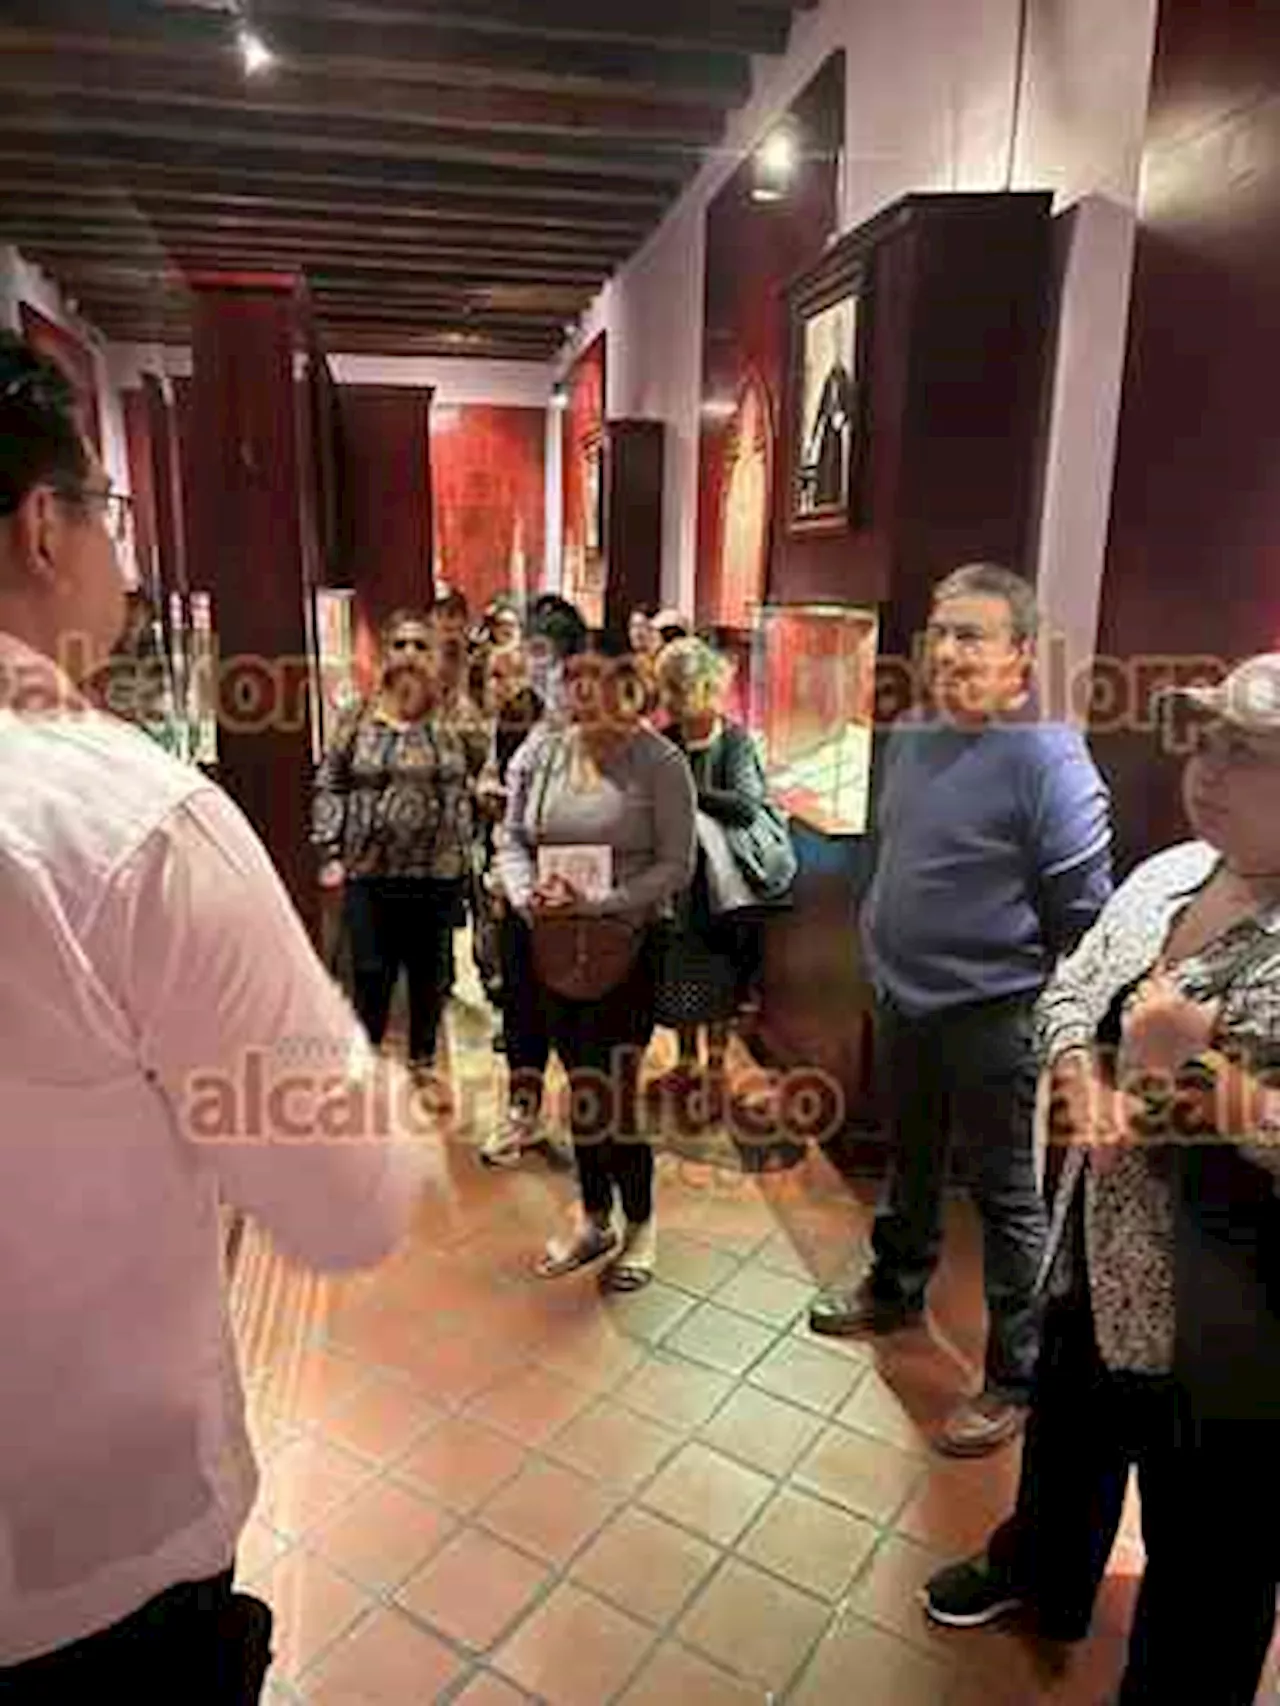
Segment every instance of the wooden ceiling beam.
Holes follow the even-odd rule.
[[[229,149],[202,150],[189,141],[177,158],[173,145],[159,146],[136,140],[95,134],[91,142],[69,130],[35,136],[7,126],[0,108],[0,162],[46,168],[55,163],[69,172],[120,181],[165,180],[182,185],[209,181],[278,190],[283,195],[295,186],[326,195],[350,191],[416,198],[424,205],[461,203],[477,208],[538,204],[564,212],[581,207],[605,207],[615,216],[626,210],[655,222],[670,199],[658,186],[556,179],[477,169],[465,173],[436,168],[413,175],[401,162],[393,171],[375,161],[300,166],[279,161],[265,164],[262,147],[241,145],[242,159]]]
[[[455,278],[476,289],[506,281],[524,281],[535,285],[548,283],[581,284],[585,295],[590,295],[606,275],[599,269],[549,269],[532,257],[526,262],[478,257],[473,260],[438,259],[420,262],[409,262],[363,254],[341,262],[344,275],[408,274],[413,277]],[[160,280],[182,272],[181,262],[170,256],[124,256],[110,246],[90,250],[72,240],[53,239],[27,248],[32,258],[57,257],[52,270],[70,280],[92,276],[95,271]],[[189,251],[196,264],[191,270],[236,270],[250,260],[259,268],[272,258],[242,251],[212,249],[198,253]],[[275,256],[276,266],[306,270],[306,259],[300,254]],[[318,270],[334,266],[334,257],[317,254],[310,263]]]
[[[301,62],[361,76],[384,76],[401,80],[469,82],[478,86],[607,95],[621,88],[655,99],[692,99],[727,110],[747,99],[751,86],[750,53],[583,41],[569,55],[561,42],[529,36],[506,35],[423,22],[347,25],[313,17],[310,7],[306,16],[273,17],[268,34],[282,68]],[[5,0],[6,25],[47,37],[53,30],[94,52],[113,40],[127,57],[224,54],[236,58],[234,13],[218,6],[168,11],[141,0]]]
[[[94,217],[34,215],[6,205],[0,206],[0,229],[15,243],[39,242],[46,238],[83,238],[90,242],[151,243],[163,249],[217,240],[229,246],[239,242],[288,245],[296,243],[327,248],[334,243],[335,221],[224,218],[147,219],[140,216]],[[369,248],[387,255],[421,256],[484,253],[537,254],[550,260],[616,266],[628,251],[628,245],[615,239],[600,240],[576,239],[567,233],[485,232],[477,225],[471,233],[452,227],[397,231],[380,224],[345,221],[339,226],[341,251]]]
[[[595,261],[545,261],[534,254],[475,251],[436,251],[413,256],[381,254],[373,249],[341,249],[316,242],[289,244],[285,242],[189,242],[167,249],[123,246],[117,239],[82,239],[78,234],[21,241],[24,252],[62,256],[61,268],[111,264],[150,271],[154,277],[211,266],[249,266],[332,273],[403,273],[414,278],[453,275],[468,281],[504,278],[526,278],[531,281],[596,288],[609,276],[609,267]]]
[[[530,92],[467,86],[409,85],[401,80],[343,77],[305,67],[281,68],[268,79],[247,83],[238,66],[216,59],[139,60],[122,67],[120,53],[59,46],[61,37],[51,36],[52,47],[37,45],[29,32],[7,30],[0,24],[0,79],[7,86],[64,100],[83,94],[124,103],[164,102],[198,111],[215,110],[308,117],[322,116],[479,131],[487,135],[538,135],[576,140],[678,142],[691,147],[709,147],[723,132],[724,114],[720,108],[692,102],[653,103],[628,99],[624,90],[607,97]]]
[[[387,126],[346,124],[335,118],[299,128],[296,120],[228,112],[197,117],[179,108],[118,107],[109,97],[81,95],[73,103],[26,93],[10,86],[4,88],[0,127],[25,136],[91,137],[95,145],[106,139],[174,149],[211,151],[219,158],[278,156],[429,165],[502,173],[515,172],[566,184],[616,181],[637,187],[654,186],[661,195],[673,194],[698,166],[702,151],[673,144],[664,149],[584,146],[576,149],[561,143],[540,148],[533,136],[521,147],[498,147],[479,140],[477,132],[448,132],[432,138],[426,131],[393,133]]]
[[[0,208],[92,220],[104,212],[158,221],[173,216],[196,216],[203,207],[220,214],[241,214],[266,220],[315,214],[329,226],[371,220],[408,231],[424,228],[508,231],[525,241],[538,242],[545,235],[568,237],[607,237],[625,247],[640,242],[649,228],[648,221],[615,217],[588,207],[569,214],[519,207],[509,210],[476,203],[475,207],[417,206],[412,203],[362,198],[349,191],[335,197],[239,194],[229,190],[157,188],[146,182],[132,188],[81,181],[69,190],[66,173],[5,170],[0,164]]]
[[[381,28],[396,24],[458,28],[487,33],[512,34],[566,42],[617,42],[701,50],[709,48],[756,54],[778,54],[786,48],[791,20],[789,0],[772,5],[751,0],[702,0],[695,6],[687,0],[637,0],[605,6],[593,0],[441,0],[418,0],[412,5],[385,0],[258,0],[258,15],[264,29],[277,17],[304,16],[338,24]]]

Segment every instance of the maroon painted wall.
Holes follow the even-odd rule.
[[[476,613],[497,593],[512,589],[512,558],[518,540],[524,553],[527,592],[541,590],[544,570],[546,506],[546,413],[538,408],[503,406],[463,406],[438,412],[433,423],[431,454],[437,553],[445,581],[466,595]]]
[[[1276,448],[1280,441],[1280,315],[1276,308],[1280,260],[1280,14],[1270,6],[1203,5],[1203,0],[1162,0],[1143,174],[1144,185],[1110,540],[1102,591],[1099,648],[1116,708],[1103,716],[1095,697],[1094,743],[1115,787],[1121,859],[1124,864],[1185,834],[1174,762],[1160,757],[1142,727],[1149,689],[1134,681],[1134,659],[1233,658],[1280,646],[1280,492]]]
[[[721,190],[707,212],[705,309],[702,396],[713,411],[739,399],[749,375],[759,378],[769,398],[775,445],[780,445],[784,427],[788,330],[784,292],[791,280],[819,259],[837,218],[837,154],[843,143],[845,68],[843,53],[830,58],[789,114],[803,140],[802,162],[790,194],[777,204],[759,204],[751,199],[755,164],[749,159]],[[724,479],[734,422],[707,414],[700,429],[698,540],[696,598],[698,619],[713,625],[720,619],[720,561]],[[784,585],[763,589],[784,600],[792,595]],[[778,477],[783,458],[774,455],[774,478]]]
[[[355,640],[357,680],[363,692],[371,690],[377,677],[377,636],[381,626],[397,608],[427,609],[433,598],[430,460],[430,390],[407,387],[347,385],[340,387],[342,454],[342,579],[355,589]]]

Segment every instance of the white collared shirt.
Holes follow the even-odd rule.
[[[316,1267],[362,1266],[382,1258],[405,1230],[423,1178],[422,1152],[364,1131],[364,1141],[307,1142],[271,1100],[249,1113],[248,1062],[269,1056],[267,1078],[303,1056],[341,1078],[370,1069],[371,1053],[345,1000],[320,963],[262,845],[231,800],[197,772],[173,762],[138,730],[86,707],[47,661],[0,633],[0,1370],[0,1667],[55,1648],[110,1625],[178,1581],[206,1578],[228,1567],[257,1487],[223,1293],[219,1199],[260,1219],[286,1253]]]

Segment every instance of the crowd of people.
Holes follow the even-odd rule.
[[[234,1588],[234,1554],[256,1487],[223,1288],[220,1204],[252,1214],[296,1260],[329,1270],[374,1265],[402,1237],[439,1166],[431,1144],[378,1141],[370,1115],[395,979],[408,972],[410,1066],[434,1079],[456,927],[468,909],[493,914],[491,986],[500,998],[511,1107],[483,1158],[510,1167],[536,1149],[568,1161],[541,1122],[545,1071],[553,1051],[569,1073],[580,1215],[535,1258],[548,1280],[597,1264],[606,1290],[642,1288],[657,1266],[653,1160],[639,1103],[642,1055],[661,1017],[680,1032],[680,1071],[723,1075],[725,1035],[759,952],[723,902],[736,883],[758,913],[784,896],[795,868],[750,742],[721,712],[725,665],[672,614],[636,613],[626,634],[593,631],[559,598],[490,610],[476,635],[457,596],[389,623],[379,689],[336,739],[318,777],[314,824],[323,884],[342,904],[353,943],[355,1015],[313,947],[260,841],[224,792],[92,700],[127,616],[108,519],[117,501],[59,373],[7,334],[0,337],[0,1081],[6,1140],[0,1148],[0,1419],[0,1695],[27,1704],[101,1698],[256,1701],[270,1658],[270,1609]],[[976,564],[939,584],[928,621],[922,698],[877,754],[874,876],[860,910],[876,1004],[891,1171],[866,1267],[815,1298],[815,1333],[889,1335],[921,1319],[939,1250],[951,1136],[963,1137],[981,1223],[989,1333],[983,1391],[961,1401],[937,1440],[942,1451],[977,1456],[1025,1433],[1016,1509],[979,1554],[935,1573],[923,1596],[931,1619],[963,1630],[1025,1606],[1052,1641],[1085,1635],[1135,1467],[1147,1553],[1120,1706],[1251,1706],[1274,1627],[1278,1532],[1268,1464],[1280,1407],[1277,1057],[1280,1045],[1280,655],[1253,657],[1213,687],[1180,690],[1190,839],[1145,861],[1112,892],[1109,796],[1081,734],[1043,719],[1035,695],[1036,600],[1006,570]],[[297,1046],[324,1053],[361,1141],[300,1141],[273,1072],[297,1088]],[[251,1077],[269,1128],[208,1134],[191,1113],[193,1074],[225,1109]]]
[[[549,1276],[570,1272],[614,1252],[605,1284],[635,1290],[652,1278],[656,1256],[650,1149],[641,1099],[640,1065],[658,1023],[679,1033],[679,1066],[647,1088],[650,1100],[715,1117],[727,1104],[726,1050],[735,1018],[755,997],[763,916],[786,901],[796,868],[785,821],[769,801],[755,742],[722,713],[731,666],[675,612],[634,611],[625,634],[590,630],[574,605],[548,594],[524,611],[500,597],[473,626],[463,595],[449,592],[427,612],[398,611],[385,625],[379,690],[342,725],[317,775],[313,824],[323,889],[340,900],[351,949],[353,1002],[372,1042],[384,1042],[393,990],[402,970],[407,978],[409,1067],[424,1088],[447,1100],[448,1072],[438,1048],[441,1015],[454,980],[453,935],[469,917],[479,974],[501,1017],[495,1044],[508,1061],[507,1106],[478,1151],[484,1164],[509,1169],[534,1153],[563,1168],[571,1155],[543,1118],[545,1077],[553,1052],[569,1074],[573,1156],[581,1188],[581,1225],[549,1244],[539,1268]],[[614,948],[616,977],[573,986],[554,957],[577,953],[598,967]],[[705,1070],[697,1057],[700,1031],[708,1037]]]

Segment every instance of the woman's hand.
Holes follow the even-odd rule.
[[[1134,1073],[1176,1074],[1184,1064],[1211,1046],[1219,1018],[1221,1002],[1196,1002],[1180,992],[1169,972],[1158,971],[1139,986],[1123,1015],[1120,1063],[1122,1081]]]
[[[341,860],[331,860],[321,867],[318,878],[319,886],[326,892],[341,890],[344,885],[346,877],[345,868]]]
[[[482,812],[488,817],[495,820],[499,819],[504,815],[507,799],[507,791],[495,775],[482,775],[476,784],[476,798]]]
[[[1088,1150],[1094,1171],[1106,1171],[1119,1151],[1133,1141],[1135,1120],[1142,1109],[1141,1102],[1122,1093],[1109,1079],[1102,1062],[1093,1049],[1072,1049],[1058,1058],[1051,1070],[1049,1121],[1050,1141]]]
[[[538,884],[533,893],[532,906],[535,913],[551,913],[569,911],[581,903],[583,897],[580,891],[560,875],[552,875]]]

